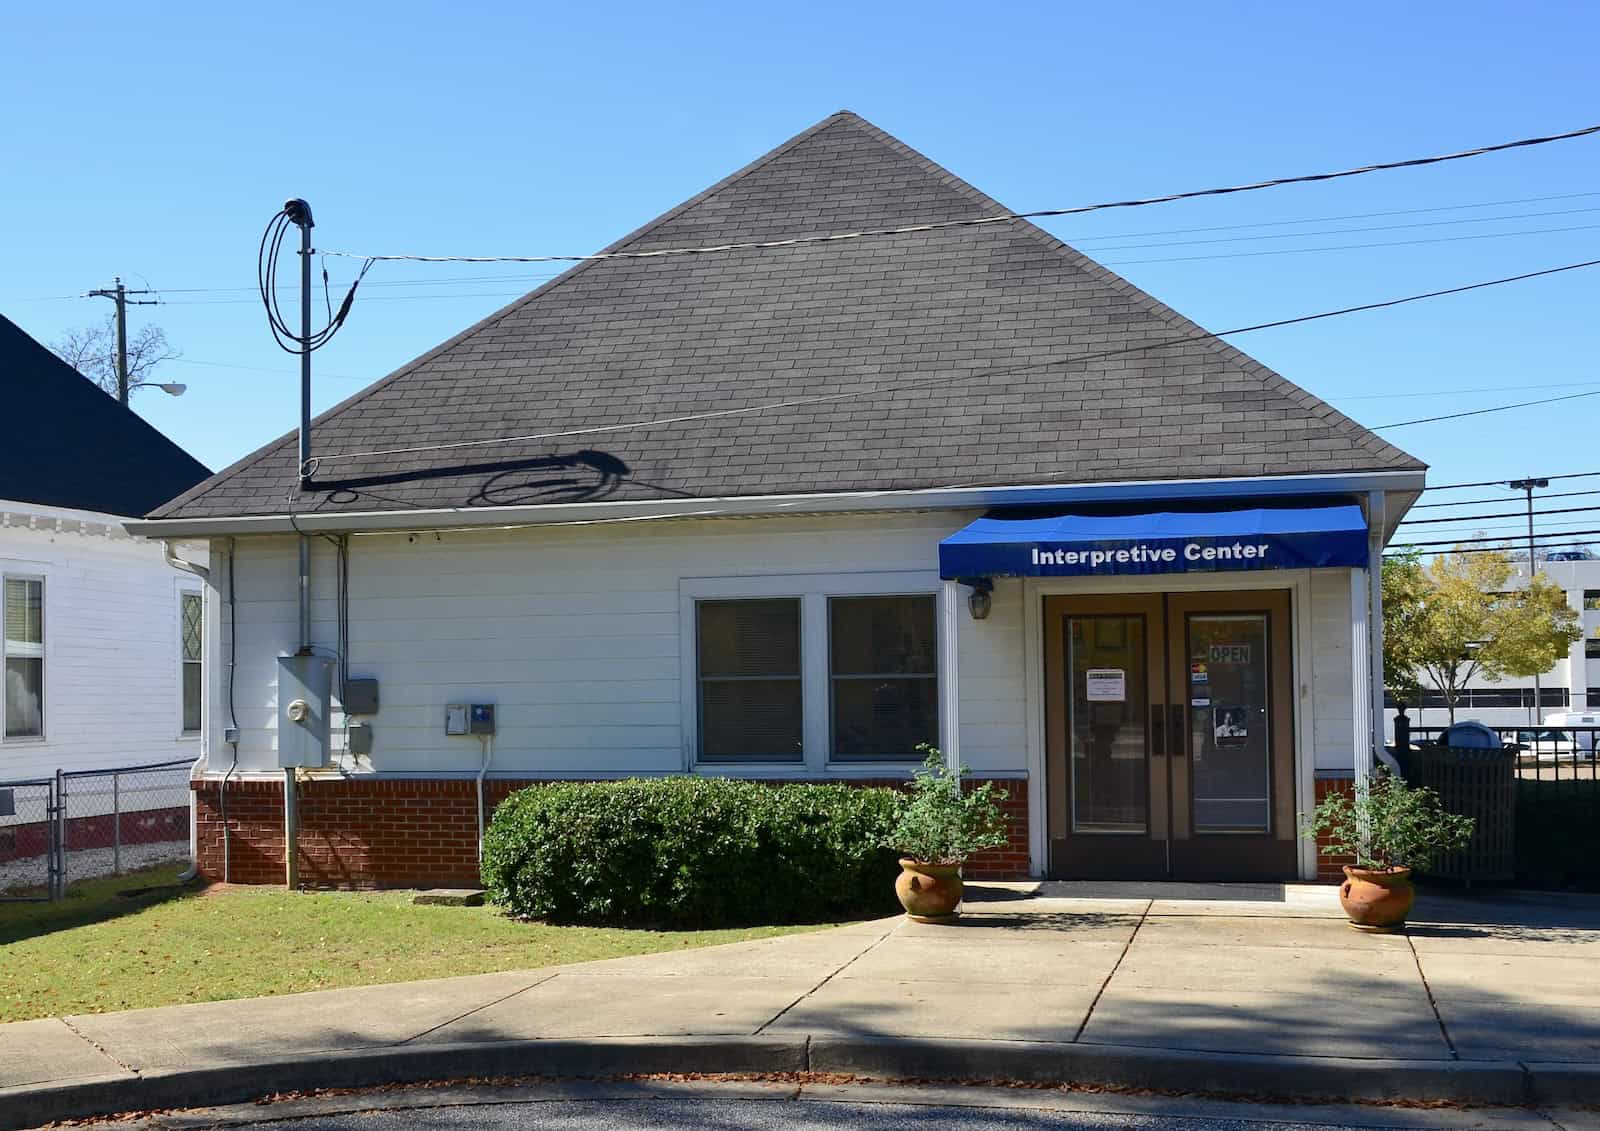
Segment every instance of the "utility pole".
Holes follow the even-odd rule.
[[[1533,490],[1546,488],[1550,485],[1547,478],[1529,478],[1510,482],[1506,485],[1511,489],[1524,491],[1526,497],[1528,529],[1528,576],[1530,586],[1534,578],[1536,560],[1533,499]],[[1530,713],[1529,723],[1537,726],[1541,719],[1542,705],[1542,692],[1540,676],[1536,673],[1534,677],[1534,701]]]
[[[85,297],[105,297],[113,300],[116,307],[115,319],[116,339],[116,364],[119,403],[125,407],[129,404],[130,387],[127,360],[126,305],[156,305],[158,300],[146,300],[130,299],[128,295],[141,295],[155,293],[149,290],[127,290],[119,277],[114,278],[114,288],[91,290]]]

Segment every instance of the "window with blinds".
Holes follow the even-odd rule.
[[[921,760],[918,744],[938,744],[937,634],[935,600],[931,595],[902,596],[836,597],[829,598],[832,759],[840,761]]]
[[[180,597],[180,673],[182,693],[182,729],[184,733],[199,733],[202,725],[203,670],[202,666],[203,600],[199,593],[183,593]]]
[[[3,590],[4,620],[3,646],[0,650],[4,657],[4,737],[9,738],[43,737],[44,616],[42,579],[5,577]]]
[[[800,762],[803,755],[803,697],[801,671],[801,601],[797,598],[710,600],[697,602],[697,660],[699,691],[699,760],[705,762]]]

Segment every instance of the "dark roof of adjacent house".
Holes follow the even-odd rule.
[[[1422,464],[1025,220],[790,247],[584,262],[318,417],[313,430],[313,483],[294,498],[300,513],[882,490],[1408,470]],[[853,113],[837,113],[608,248],[632,251],[777,239],[993,216],[1005,208]],[[297,473],[292,435],[261,449],[155,512],[164,519],[282,514]],[[394,452],[508,437],[534,437],[501,444]]]
[[[0,399],[8,408],[0,419],[0,499],[133,517],[140,516],[194,486],[211,472],[132,411],[123,406],[10,321],[0,315]]]

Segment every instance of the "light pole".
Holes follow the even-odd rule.
[[[1529,478],[1510,482],[1506,485],[1511,489],[1524,491],[1526,500],[1528,528],[1528,579],[1530,587],[1534,578],[1536,559],[1534,523],[1533,492],[1536,488],[1541,489],[1549,487],[1549,480],[1545,478]],[[1542,692],[1540,676],[1536,673],[1534,677],[1534,700],[1530,713],[1529,721],[1536,726],[1541,721],[1542,703]]]
[[[138,295],[154,293],[149,290],[128,291],[119,277],[115,277],[113,288],[88,291],[85,297],[103,297],[112,299],[116,307],[115,317],[116,339],[116,367],[118,386],[118,400],[121,405],[127,407],[131,389],[146,384],[140,381],[130,385],[127,362],[126,305],[155,305],[157,300],[130,299],[128,295]],[[180,395],[186,386],[174,384],[160,386],[172,395]]]

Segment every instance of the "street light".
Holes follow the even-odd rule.
[[[186,384],[174,382],[159,383],[155,382],[136,382],[130,386],[130,391],[146,387],[158,388],[174,397],[182,396],[187,390]]]

